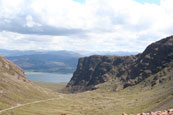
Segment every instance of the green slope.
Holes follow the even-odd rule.
[[[37,100],[45,99],[53,97],[54,95],[55,94],[48,90],[47,90],[35,85],[30,81],[27,79],[24,73],[19,67],[15,65],[11,62],[2,57],[0,57],[0,110],[2,110],[18,104],[21,104],[34,101]]]
[[[152,76],[151,78],[145,81],[144,81],[137,85],[129,87],[125,89],[115,92],[114,91],[107,88],[105,87],[110,83],[101,84],[100,88],[94,91],[89,91],[81,93],[73,94],[64,94],[62,98],[59,98],[55,100],[30,105],[14,109],[2,114],[2,115],[6,115],[8,113],[15,115],[39,115],[37,114],[44,115],[59,115],[63,114],[70,115],[78,115],[82,114],[87,115],[106,115],[104,114],[111,115],[119,115],[123,112],[125,112],[129,114],[133,114],[151,111],[163,110],[171,108],[173,108],[173,80],[167,80],[152,87],[151,85],[146,85],[146,81],[152,80]],[[42,83],[42,87],[47,87],[47,84]]]

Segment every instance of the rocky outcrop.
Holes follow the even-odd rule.
[[[173,115],[173,109],[168,109],[170,110],[160,111],[153,112],[147,113],[140,113],[136,115]],[[127,115],[129,114],[123,113],[121,114],[123,115]]]
[[[29,81],[25,75],[24,71],[19,67],[14,64],[10,61],[6,59],[5,58],[0,56],[0,80],[2,76],[5,77],[9,77],[13,79],[20,80],[25,82],[29,82]]]
[[[70,81],[67,85],[66,88],[72,92],[79,92],[88,90],[92,90],[97,88],[96,85],[106,82],[113,79],[115,82],[115,90],[117,90],[128,87],[129,86],[135,85],[152,75],[155,75],[155,81],[166,75],[168,76],[168,79],[172,79],[172,74],[170,74],[173,69],[173,36],[171,36],[154,43],[153,43],[147,47],[145,51],[141,54],[129,56],[104,56],[96,55],[88,57],[81,58],[79,59],[77,68],[73,75],[72,79]],[[155,85],[154,79],[152,84],[153,85]]]

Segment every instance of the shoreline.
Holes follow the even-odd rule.
[[[44,73],[51,74],[56,74],[69,75],[73,75],[73,73],[65,73],[53,72],[41,72],[29,71],[24,71],[26,75],[27,74],[46,74]]]

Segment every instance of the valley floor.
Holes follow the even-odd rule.
[[[48,101],[58,99],[56,98],[50,98],[52,99],[41,100],[28,103],[23,104],[19,104],[15,106],[2,110],[0,110],[0,113],[4,113],[10,110],[11,110],[21,107],[28,105],[39,103]],[[58,96],[63,97],[61,95]]]
[[[141,84],[141,87],[137,86],[129,87],[125,89],[118,92],[116,92],[100,89],[93,91],[89,91],[81,93],[75,94],[61,94],[60,97],[48,100],[34,102],[32,103],[24,104],[21,106],[7,110],[1,113],[0,114],[5,115],[120,115],[124,112],[128,114],[133,114],[145,112],[161,110],[165,110],[171,108],[173,108],[173,90],[172,81],[170,81],[165,84],[156,86],[151,88],[152,87],[147,87],[143,88]],[[47,85],[49,89],[54,89],[53,86],[57,87],[58,85],[54,84],[51,86],[52,85],[46,83],[46,84],[45,88]],[[40,84],[43,86],[44,82]],[[59,93],[56,94],[59,95]],[[62,88],[62,83],[61,86]]]

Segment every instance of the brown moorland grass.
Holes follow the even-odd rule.
[[[154,87],[150,87],[150,86],[143,88],[143,83],[141,83],[135,86],[129,87],[123,90],[117,92],[109,91],[105,90],[104,87],[94,91],[89,91],[81,93],[73,94],[64,94],[62,98],[57,98],[57,99],[39,103],[35,104],[28,105],[11,110],[7,111],[6,113],[2,113],[2,115],[6,115],[10,114],[15,115],[62,115],[60,114],[72,115],[119,115],[123,112],[127,113],[128,114],[133,114],[151,111],[154,110],[161,110],[168,109],[173,107],[173,91],[172,80],[168,81],[163,84],[157,85]],[[164,103],[164,106],[158,106],[162,104],[162,103]],[[168,99],[168,103],[165,103],[164,102],[167,102]]]

